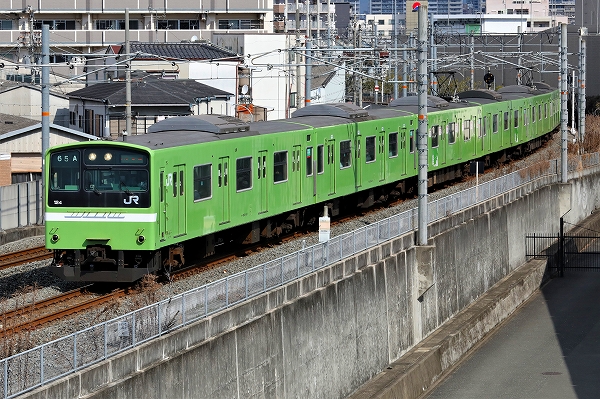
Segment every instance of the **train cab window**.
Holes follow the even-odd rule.
[[[414,153],[415,151],[415,132],[414,130],[410,130],[409,145],[409,149],[410,153]]]
[[[194,178],[193,184],[194,188],[194,201],[197,201],[209,198],[211,198],[212,194],[212,182],[211,178],[212,168],[212,164],[208,164],[206,165],[194,166],[193,174]]]
[[[509,124],[509,114],[508,112],[504,112],[504,130],[508,130]]]
[[[236,191],[241,191],[250,189],[252,186],[252,157],[246,157],[242,158],[238,158],[236,161]]]
[[[439,125],[435,125],[430,129],[431,143],[431,148],[435,148],[439,147],[439,137],[441,133],[441,126]]]
[[[516,129],[519,125],[519,110],[515,110],[514,113],[514,126]]]
[[[340,141],[340,169],[342,169],[347,168],[351,166],[351,144],[350,140]]]
[[[498,133],[498,114],[493,114],[492,119],[492,133]]]
[[[317,148],[317,173],[320,174],[324,173],[324,145],[318,145]]]
[[[274,155],[273,169],[274,173],[273,181],[276,183],[280,182],[287,181],[287,151],[283,151],[279,152],[275,152]]]
[[[471,138],[471,120],[469,119],[465,119],[463,122],[463,133],[464,141],[469,141]]]
[[[311,147],[307,147],[306,150],[306,176],[312,176],[313,172],[313,161],[312,152],[313,148]]]
[[[375,136],[371,136],[366,138],[366,146],[365,157],[366,163],[374,162],[376,160],[375,147]]]
[[[456,139],[456,126],[455,122],[452,122],[447,124],[447,131],[448,143],[451,144],[455,143]]]
[[[64,151],[53,153],[50,162],[50,189],[53,191],[78,191],[80,187],[80,152],[76,150],[74,151]]]
[[[388,147],[388,153],[390,158],[399,156],[398,155],[398,132],[394,132],[389,134]]]

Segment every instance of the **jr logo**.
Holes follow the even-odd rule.
[[[125,204],[129,205],[133,203],[132,202],[136,204],[137,206],[139,198],[137,195],[130,195],[129,197],[124,199],[124,204]]]

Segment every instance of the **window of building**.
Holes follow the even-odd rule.
[[[38,30],[42,30],[42,25],[48,25],[50,30],[76,30],[75,20],[37,20],[33,22],[34,29]]]
[[[375,147],[375,136],[371,136],[366,138],[366,146],[365,157],[366,163],[374,162],[376,160]]]
[[[274,183],[282,182],[287,180],[287,151],[282,151],[280,152],[275,152],[274,155],[273,169],[274,173]]]
[[[241,191],[249,189],[252,187],[252,170],[251,172],[252,164],[252,157],[245,157],[243,158],[238,158],[236,161],[236,190]]]
[[[227,19],[223,19],[218,21],[218,29],[264,29],[264,20],[243,20]]]
[[[398,155],[398,135],[397,131],[389,134],[388,149],[389,156],[390,158],[399,156]]]
[[[340,141],[340,167],[341,169],[346,168],[351,166],[351,149],[350,140]]]
[[[12,30],[12,21],[10,20],[0,20],[0,30]]]

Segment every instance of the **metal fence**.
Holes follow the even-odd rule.
[[[0,231],[35,224],[39,224],[43,223],[43,211],[42,180],[14,184],[7,186],[0,186]]]
[[[0,398],[11,398],[105,359],[167,333],[285,284],[359,252],[417,229],[418,210],[414,208],[343,235],[334,237],[327,242],[313,245],[280,258],[148,306],[0,361]],[[429,219],[430,223],[534,181],[542,177],[551,176],[549,183],[558,181],[558,161],[551,161],[546,170],[518,171],[429,203]],[[538,188],[532,185],[527,193]],[[591,165],[597,165],[599,157]]]

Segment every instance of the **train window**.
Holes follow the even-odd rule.
[[[340,169],[346,168],[351,166],[351,144],[350,140],[340,141]]]
[[[523,126],[525,126],[529,124],[527,109],[524,109],[523,112]]]
[[[441,126],[439,125],[435,125],[430,129],[431,143],[431,148],[435,148],[439,147],[439,139],[441,132]]]
[[[535,113],[535,106],[532,106],[531,111],[531,122],[534,123],[536,122]]]
[[[508,112],[504,112],[504,130],[508,130],[509,124],[509,114]]]
[[[274,183],[285,181],[287,180],[287,151],[282,151],[280,152],[275,152],[274,155],[273,169],[274,173]]]
[[[492,121],[492,133],[498,133],[498,114],[493,114]]]
[[[366,146],[365,157],[366,163],[374,162],[376,160],[375,147],[375,136],[371,136],[366,138]]]
[[[446,127],[446,131],[448,139],[448,143],[451,144],[453,144],[454,143],[456,139],[456,135],[455,133],[456,129],[455,122],[450,122],[452,123],[448,123]]]
[[[484,116],[482,120],[482,118],[479,119],[480,127],[480,137],[483,137],[487,135],[487,130],[489,121],[487,116]]]
[[[542,118],[542,106],[540,103],[538,106],[538,120],[541,120]]]
[[[318,145],[317,148],[317,173],[321,175],[324,171],[324,146],[322,145]]]
[[[548,105],[546,102],[544,105],[544,116],[545,120],[547,117],[548,109]]]
[[[306,150],[306,176],[312,176],[313,172],[312,165],[313,167],[312,151],[312,147],[307,147]]]
[[[160,174],[160,202],[163,202],[164,200],[164,171],[161,171]]]
[[[177,187],[178,183],[177,182],[177,174],[175,171],[173,174],[173,197],[176,197],[177,195]]]
[[[80,152],[76,150],[72,151],[64,151],[53,153],[50,162],[50,172],[51,180],[50,189],[53,191],[78,191],[80,187]]]
[[[184,171],[182,170],[180,170],[179,175],[179,195],[182,196],[184,195]]]
[[[249,189],[252,187],[252,174],[251,170],[252,164],[252,157],[245,157],[243,158],[238,158],[236,161],[236,190],[241,191]]]
[[[414,130],[410,130],[409,145],[410,153],[414,153],[415,151],[415,142],[414,135],[415,131]]]
[[[389,134],[389,139],[388,150],[389,156],[390,158],[395,157],[398,155],[398,134],[399,133],[395,132]]]
[[[195,166],[193,171],[194,179],[193,186],[194,184],[194,200],[196,201],[204,199],[211,198],[212,194],[211,176],[212,170],[212,164],[203,165]]]
[[[515,110],[514,113],[514,126],[515,128],[519,126],[519,110]]]
[[[463,122],[463,133],[464,141],[469,141],[471,138],[471,120],[469,119],[465,119]]]

